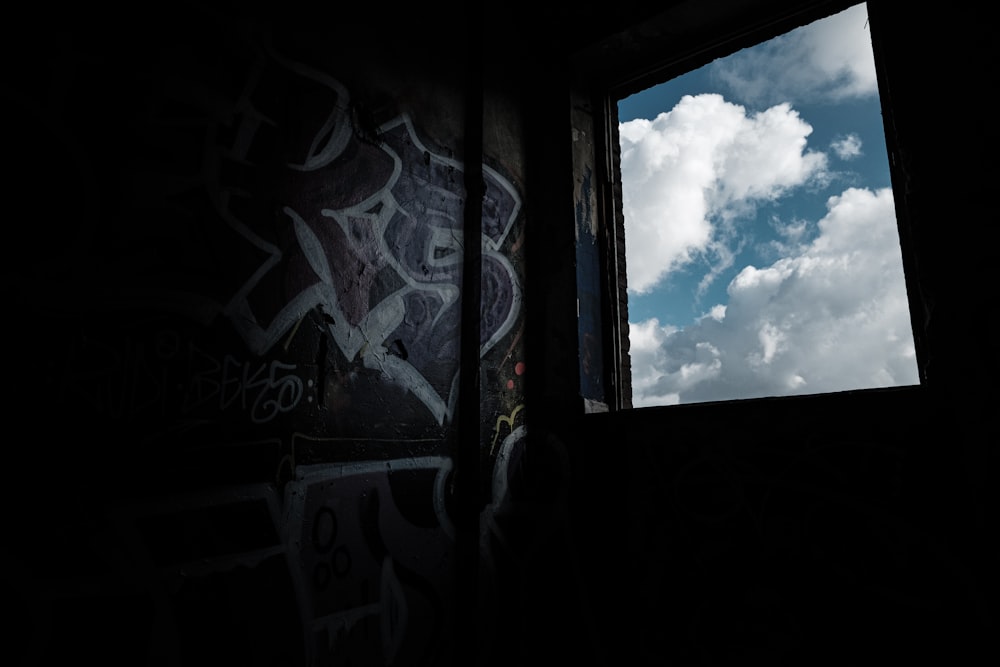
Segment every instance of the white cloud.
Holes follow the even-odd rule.
[[[838,138],[831,142],[831,148],[840,159],[845,160],[856,158],[862,156],[862,142],[859,136],[853,133]]]
[[[630,357],[633,370],[632,386],[634,407],[644,407],[652,405],[671,405],[678,403],[679,395],[675,392],[656,394],[654,387],[658,379],[655,371],[665,363],[665,350],[663,345],[668,336],[675,332],[677,328],[661,326],[656,317],[642,322],[630,324],[629,338],[630,344]],[[637,368],[642,370],[637,373]]]
[[[817,224],[821,234],[797,253],[761,268],[746,266],[728,286],[729,302],[684,329],[661,327],[656,320],[630,325],[640,336],[632,339],[633,401],[638,406],[785,395],[914,384],[918,381],[891,189],[873,190],[851,188],[827,201],[828,214]]]
[[[867,6],[862,3],[834,15],[789,32],[753,49],[745,49],[712,64],[713,75],[731,90],[734,98],[752,105],[764,106],[791,99],[796,103],[823,101],[838,101],[877,94],[877,83],[870,34],[867,25]]]
[[[720,245],[720,224],[727,224],[752,209],[755,202],[770,200],[813,179],[824,177],[827,161],[825,154],[807,150],[807,138],[813,129],[786,103],[748,116],[744,107],[727,102],[718,93],[683,97],[671,111],[659,114],[654,120],[638,119],[620,124],[623,203],[626,231],[626,264],[629,268],[629,290],[635,293],[647,292],[670,271],[678,268],[710,249],[724,263],[729,256],[724,245]]]
[[[784,220],[777,216],[772,216],[768,223],[770,228],[774,231],[777,237],[765,242],[756,244],[755,248],[762,258],[776,258],[796,254],[802,251],[802,244],[808,240],[811,227],[808,221],[796,218],[789,221]]]

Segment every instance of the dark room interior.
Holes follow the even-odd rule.
[[[996,65],[985,6],[963,0],[934,10],[880,0],[867,2],[919,376],[918,385],[636,409],[632,402],[616,101],[633,92],[857,3],[840,0],[624,0],[606,5],[418,3],[356,8],[342,3],[184,2],[152,8],[31,7],[7,23],[2,82],[8,238],[4,277],[9,378],[0,578],[5,665],[255,666],[762,665],[993,664],[997,629],[996,466],[996,322],[989,294],[997,125],[992,112]]]

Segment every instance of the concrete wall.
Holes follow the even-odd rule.
[[[14,664],[63,664],[89,656],[106,663],[194,665],[443,664],[451,661],[459,642],[459,596],[477,580],[460,572],[459,502],[483,511],[482,586],[495,589],[491,552],[505,537],[494,517],[510,504],[524,441],[524,182],[514,133],[490,154],[474,143],[478,239],[467,236],[466,103],[482,96],[480,79],[469,80],[465,17],[456,10],[392,13],[370,20],[294,6],[233,7],[183,4],[159,15],[129,17],[84,12],[51,17],[32,45],[3,67],[13,75],[3,83],[14,211],[5,288],[16,348],[10,372],[21,379],[11,416],[18,432],[3,515],[11,515],[3,551],[3,608],[16,619],[6,646]],[[468,244],[480,247],[482,297],[472,323],[462,309]],[[463,431],[472,432],[471,493],[456,492],[456,465]],[[475,425],[461,427],[460,392],[473,381]],[[416,20],[442,20],[441,34],[415,29]],[[480,543],[478,524],[471,529],[473,549]]]
[[[944,66],[971,90],[984,79],[958,75],[985,57],[987,40],[973,8],[901,21],[888,5],[877,5],[896,124],[889,137],[905,178],[906,244],[914,263],[927,382],[917,390],[584,415],[582,398],[602,399],[608,385],[581,350],[592,321],[577,318],[578,280],[592,278],[579,242],[599,239],[588,187],[575,154],[594,109],[572,101],[609,69],[653,56],[658,28],[616,32],[653,13],[645,7],[494,9],[490,20],[459,3],[349,11],[287,4],[233,8],[217,2],[136,16],[85,9],[22,18],[23,43],[6,42],[0,93],[7,133],[5,305],[8,390],[0,586],[7,664],[289,665],[598,664],[838,664],[971,654],[995,629],[995,511],[988,501],[996,435],[991,382],[997,359],[981,312],[991,293],[965,269],[989,264],[989,245],[969,242],[993,216],[986,196],[997,169],[978,166],[996,132],[975,129],[959,140],[942,128],[987,128],[985,107],[928,104],[927,79]],[[760,3],[725,3],[734,26],[760,16]],[[582,80],[576,53],[596,44],[604,55]],[[693,9],[695,24],[717,19],[722,4]],[[983,347],[969,364],[968,345]]]
[[[601,526],[590,557],[595,565],[614,563],[609,575],[592,579],[607,622],[608,651],[621,651],[621,664],[745,665],[934,662],[975,663],[997,653],[991,645],[997,626],[995,548],[990,534],[996,522],[996,391],[997,353],[986,322],[994,319],[975,304],[992,303],[993,285],[976,279],[972,266],[991,267],[994,250],[980,221],[995,218],[989,196],[999,171],[981,155],[998,143],[990,110],[966,95],[995,83],[995,72],[984,72],[989,41],[966,3],[921,17],[889,3],[869,2],[870,25],[883,78],[881,91],[921,373],[919,388],[649,409],[586,415],[564,432],[581,464],[574,481],[589,492],[574,496],[573,508],[587,517],[577,528]],[[783,3],[726,3],[732,14],[680,2],[675,13],[614,34],[586,51],[576,72],[597,93],[626,74],[640,87],[642,68],[695,54],[705,35],[740,22],[780,31],[788,24],[769,23],[761,12]],[[807,9],[807,3],[787,3],[786,9]]]

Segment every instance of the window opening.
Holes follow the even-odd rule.
[[[866,6],[863,2],[618,101],[633,407],[818,393],[919,384],[918,372]]]

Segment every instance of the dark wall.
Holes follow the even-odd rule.
[[[991,214],[989,196],[998,169],[982,156],[998,143],[989,107],[964,98],[996,83],[989,42],[972,6],[964,3],[932,15],[917,15],[887,3],[868,3],[875,52],[882,69],[886,127],[922,375],[920,387],[782,399],[753,400],[586,415],[564,432],[579,454],[576,526],[606,525],[593,562],[614,564],[593,580],[608,612],[608,645],[625,652],[627,664],[894,664],[924,662],[976,663],[995,655],[997,550],[990,535],[996,522],[996,350],[990,330],[991,281],[973,278],[992,265],[993,246],[983,235]],[[721,14],[690,12],[690,33],[669,22],[648,23],[587,49],[579,85],[598,93],[622,78],[640,82],[641,66],[690,56],[701,26],[725,21]],[[745,17],[767,25],[764,2]]]
[[[600,376],[580,352],[589,322],[576,319],[578,276],[590,279],[575,241],[596,212],[574,165],[573,132],[580,72],[575,53],[611,35],[623,65],[638,52],[616,32],[654,12],[627,2],[605,11],[506,8],[489,19],[456,3],[350,12],[289,4],[187,3],[143,16],[83,9],[24,14],[5,46],[0,98],[7,131],[5,300],[8,397],[0,588],[6,664],[249,665],[404,665],[552,663],[817,664],[972,655],[996,625],[991,475],[995,472],[990,295],[972,267],[989,266],[987,197],[996,171],[985,158],[995,141],[986,104],[954,104],[989,89],[986,28],[971,4],[932,16],[903,16],[877,5],[896,141],[919,313],[927,382],[913,390],[584,415],[581,403]],[[695,10],[697,19],[759,16],[757,4],[733,1]]]
[[[10,256],[4,275],[12,375],[21,379],[6,414],[19,443],[10,451],[2,580],[7,664],[64,664],[85,657],[116,664],[447,664],[463,644],[461,599],[475,600],[476,569],[462,570],[463,542],[479,548],[479,526],[457,525],[465,505],[489,518],[509,504],[524,438],[523,181],[515,159],[466,145],[467,102],[481,99],[481,80],[468,63],[467,18],[456,6],[362,17],[302,6],[183,3],[161,13],[130,17],[84,9],[24,21],[30,44],[5,47],[3,106],[9,137]],[[482,296],[469,322],[464,295],[466,246],[480,247]],[[483,163],[475,168],[477,238],[468,237],[467,156]],[[481,573],[487,591],[495,588],[489,541],[484,540]],[[476,403],[462,409],[459,393],[471,381]],[[458,462],[475,485],[456,492]],[[460,447],[460,432],[472,433],[472,449]],[[424,20],[441,29],[415,29]]]

